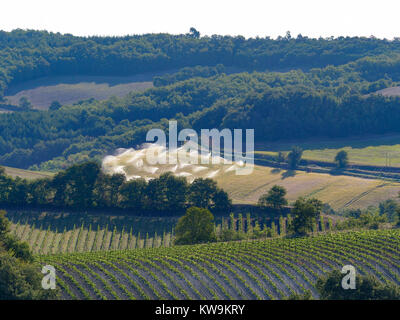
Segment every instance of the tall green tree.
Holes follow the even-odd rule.
[[[258,201],[258,205],[263,208],[267,207],[271,207],[275,209],[280,209],[288,203],[287,199],[285,197],[287,193],[286,189],[283,187],[278,185],[274,185],[268,192],[268,193],[261,196]]]
[[[111,208],[115,208],[120,206],[120,190],[124,184],[125,180],[125,175],[118,173],[110,175],[100,172],[94,185],[93,192],[93,199],[95,207]]]
[[[194,244],[211,242],[216,240],[215,230],[214,217],[210,211],[206,209],[202,208],[194,207],[189,208],[184,216],[180,218],[175,229],[175,234],[176,236],[175,243],[179,245],[188,244]]]
[[[294,204],[291,214],[292,220],[289,226],[289,230],[296,235],[300,236],[304,236],[313,230],[313,226],[314,226],[322,208],[322,202],[316,199],[310,199],[298,198]]]
[[[85,163],[73,166],[64,171],[57,174],[53,179],[52,184],[55,190],[54,204],[63,206],[67,206],[79,208],[87,208],[93,206],[93,191],[101,169],[99,164],[95,162],[85,162]]]
[[[175,177],[170,171],[161,175],[156,179],[149,180],[146,190],[146,207],[148,210],[174,212],[176,213],[184,211],[186,206],[187,184],[187,180],[183,177]]]
[[[303,151],[300,147],[296,146],[292,148],[287,157],[288,162],[290,169],[294,170],[295,169],[297,168],[300,163]]]
[[[348,153],[344,150],[340,150],[336,155],[334,160],[336,164],[336,166],[340,169],[346,168],[348,165],[349,161],[348,157]]]
[[[123,184],[120,190],[121,198],[121,205],[123,208],[134,209],[138,210],[143,208],[145,202],[146,192],[146,188],[147,184],[144,179],[136,179],[127,182]]]
[[[196,178],[189,187],[188,196],[188,202],[190,206],[194,206],[208,209],[217,212],[230,212],[232,204],[231,200],[226,192],[217,186],[217,184],[214,180],[207,178]]]

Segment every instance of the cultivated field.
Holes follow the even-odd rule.
[[[7,210],[7,217],[11,222],[11,231],[18,239],[27,242],[34,254],[62,253],[69,252],[88,252],[104,250],[128,249],[167,246],[172,245],[173,237],[172,231],[177,221],[178,217],[149,217],[100,215],[90,215],[86,213],[62,213],[39,211],[22,211]]]
[[[10,211],[7,215],[11,222],[11,233],[29,245],[33,253],[38,254],[72,253],[79,252],[94,252],[99,251],[167,247],[172,246],[175,238],[173,231],[179,217],[149,217],[119,216],[76,214],[61,214],[33,211]],[[271,217],[248,214],[235,214],[215,217],[215,230],[217,235],[221,234],[223,228],[233,229],[250,239],[257,222],[261,230],[265,231],[267,227],[271,232],[270,237],[286,236],[289,223],[289,217]],[[331,215],[322,215],[313,228],[314,233],[322,232],[335,229],[337,221],[345,218]]]
[[[95,76],[68,76],[46,77],[29,81],[10,87],[7,92],[5,97],[11,104],[18,105],[20,97],[27,97],[34,107],[38,109],[47,109],[53,101],[59,101],[62,105],[66,105],[78,102],[78,101],[93,98],[99,100],[103,100],[113,96],[124,96],[132,91],[144,90],[153,87],[152,79],[153,74],[144,74],[127,77]]]
[[[288,152],[294,146],[299,146],[304,150],[303,155],[304,159],[333,162],[338,151],[343,150],[348,152],[350,163],[366,165],[391,166],[396,166],[400,167],[400,134],[392,134],[388,135],[363,137],[357,137],[341,139],[324,139],[301,141],[284,142],[280,143],[265,143],[256,145],[256,153],[274,155],[279,151]]]
[[[55,266],[57,273],[57,284],[61,289],[62,299],[282,299],[294,293],[302,293],[309,289],[315,298],[319,297],[314,285],[317,277],[333,269],[340,270],[345,265],[354,265],[359,274],[372,274],[382,281],[400,284],[400,229],[395,230],[349,232],[321,235],[309,238],[287,239],[277,239],[257,241],[220,243],[190,246],[177,246],[169,248],[143,249],[89,253],[84,253],[38,256],[37,260],[43,265],[48,264]]]

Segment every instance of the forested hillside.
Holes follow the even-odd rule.
[[[22,168],[57,170],[88,159],[99,159],[118,148],[134,147],[144,142],[146,132],[151,128],[168,126],[167,119],[177,119],[180,128],[254,128],[257,142],[294,138],[321,137],[339,137],[357,134],[399,132],[400,99],[369,94],[381,89],[397,85],[400,81],[400,42],[366,38],[311,39],[299,36],[293,38],[288,34],[275,40],[268,38],[249,39],[223,36],[201,37],[194,32],[184,35],[154,34],[140,36],[84,38],[45,32],[15,30],[11,32],[0,32],[0,95],[4,94],[8,86],[25,80],[42,76],[71,74],[130,75],[150,71],[184,68],[175,73],[154,78],[155,87],[144,92],[134,92],[123,98],[111,98],[105,101],[90,100],[48,111],[27,110],[0,115],[0,164]],[[234,67],[248,72],[225,75],[225,67]]]
[[[300,35],[293,39],[289,34],[276,40],[265,38],[246,39],[240,36],[234,37],[215,35],[211,37],[201,37],[196,31],[185,35],[154,34],[120,37],[93,37],[85,38],[33,30],[15,30],[11,32],[0,31],[0,88],[2,92],[11,83],[46,75],[63,74],[85,74],[118,75],[196,65],[215,65],[219,63],[230,66],[267,69],[323,67],[330,64],[335,65],[343,64],[361,57],[375,55],[399,49],[399,41],[392,42],[371,38],[311,39]]]

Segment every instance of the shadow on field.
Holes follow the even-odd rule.
[[[296,175],[296,171],[292,170],[288,170],[282,173],[282,180],[283,180],[290,177],[294,177]]]
[[[279,168],[274,168],[271,170],[271,174],[279,174],[281,171],[281,169]]]

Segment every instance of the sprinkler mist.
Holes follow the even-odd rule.
[[[186,143],[186,144],[174,150],[169,150],[163,146],[156,144],[145,144],[142,148],[138,149],[131,148],[127,149],[118,149],[114,155],[109,155],[104,158],[102,162],[102,167],[103,171],[109,174],[124,174],[127,180],[138,179],[142,178],[148,181],[166,172],[170,172],[179,177],[185,177],[190,182],[199,177],[206,178],[216,178],[221,175],[230,173],[244,165],[242,162],[232,162],[218,156],[212,156],[211,153],[202,152],[198,145]]]

